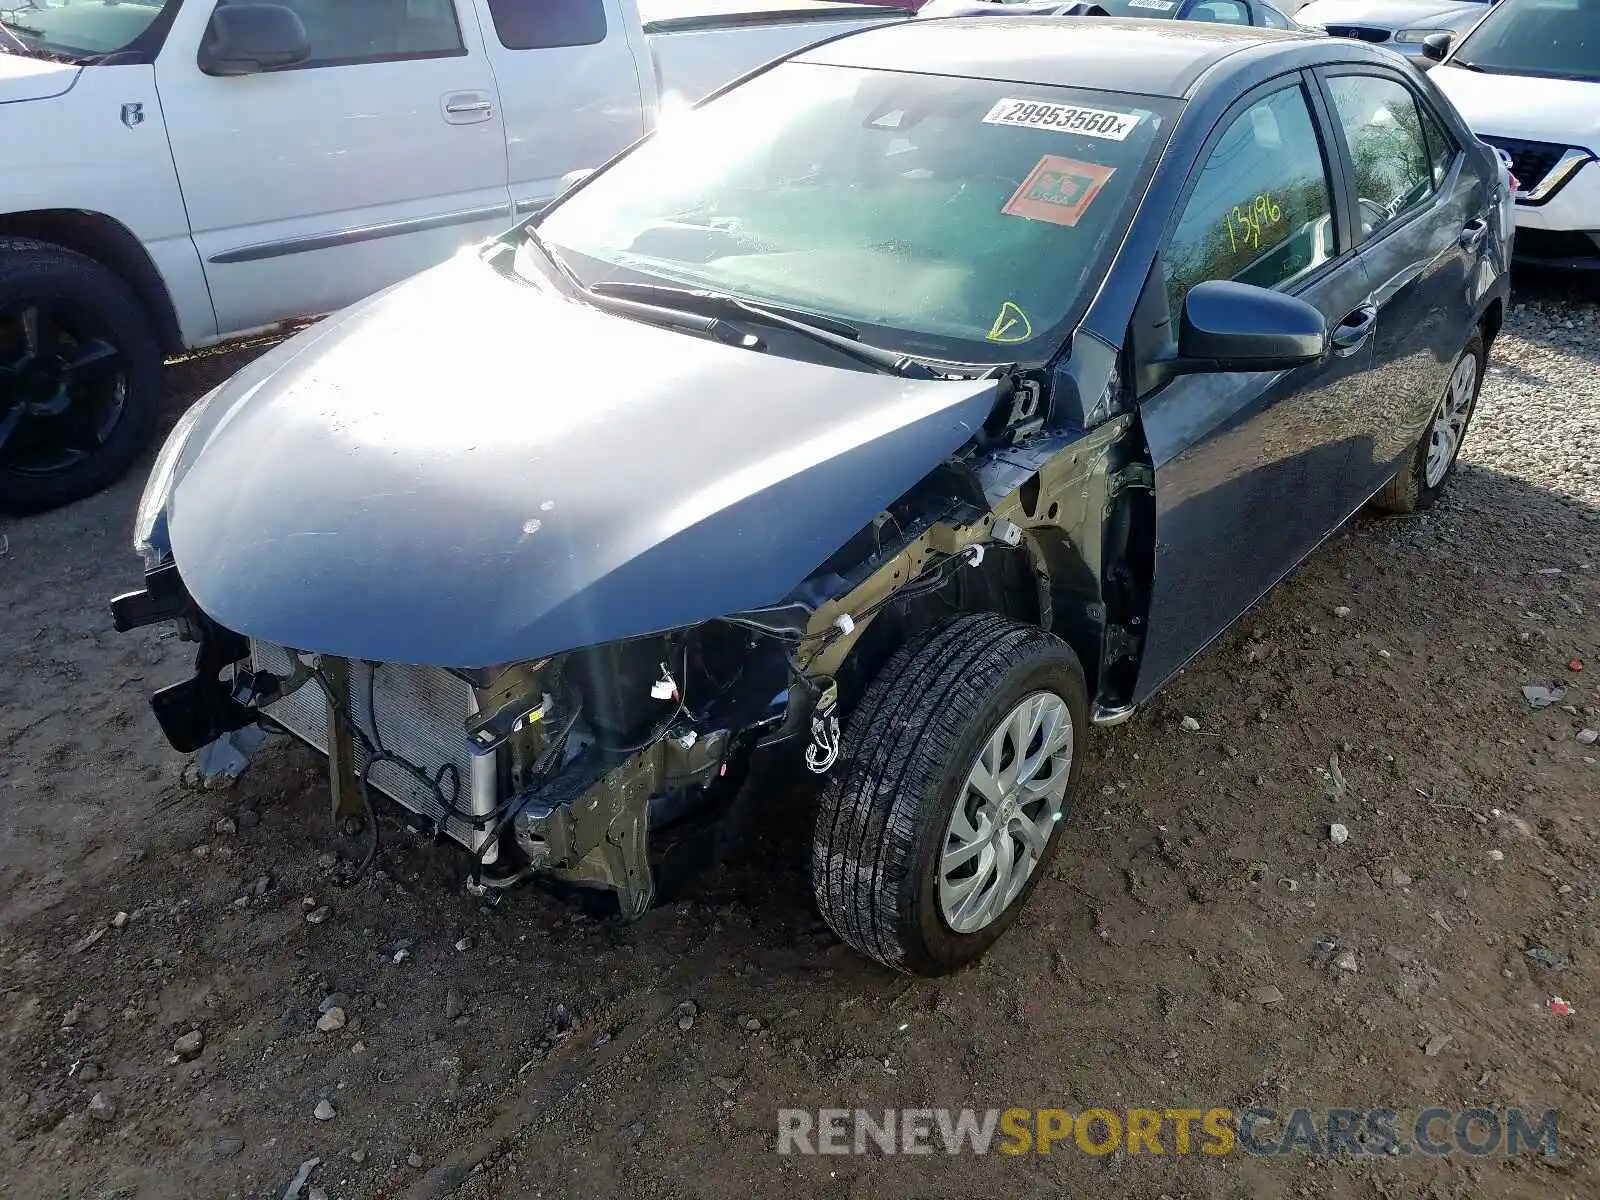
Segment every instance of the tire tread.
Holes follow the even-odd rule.
[[[1063,646],[1049,633],[990,612],[959,617],[903,647],[873,680],[846,726],[845,754],[823,792],[813,846],[813,876],[818,906],[825,920],[844,941],[881,964],[905,971],[918,968],[903,925],[916,888],[914,857],[921,829],[947,770],[949,752],[977,718],[986,699],[1013,667],[1041,651]]]

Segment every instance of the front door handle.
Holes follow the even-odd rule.
[[[1375,329],[1378,312],[1376,305],[1366,303],[1350,313],[1333,331],[1330,338],[1335,354],[1341,357],[1352,355],[1364,345]]]
[[[489,96],[481,92],[459,92],[445,95],[442,99],[442,109],[445,121],[454,124],[469,124],[490,120],[493,115],[493,105]]]
[[[1474,250],[1482,241],[1488,232],[1489,226],[1487,220],[1479,218],[1467,223],[1463,228],[1460,235],[1460,245],[1469,250]]]

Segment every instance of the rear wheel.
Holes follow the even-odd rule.
[[[1432,507],[1444,490],[1455,469],[1461,446],[1476,405],[1486,358],[1485,346],[1480,335],[1474,332],[1457,360],[1443,394],[1415,451],[1402,469],[1373,499],[1374,506],[1383,511],[1400,514],[1416,513]]]
[[[813,841],[813,886],[823,918],[846,942],[885,965],[917,974],[944,974],[976,959],[1013,923],[1059,847],[1061,827],[1077,782],[1088,711],[1084,673],[1070,648],[1048,633],[990,613],[964,616],[904,647],[872,681],[845,730],[845,755],[824,791]]]
[[[89,258],[62,248],[24,238],[0,240],[0,510],[14,513],[45,510],[83,498],[109,486],[129,468],[143,450],[153,426],[161,385],[162,352],[151,324],[132,293],[113,273]]]

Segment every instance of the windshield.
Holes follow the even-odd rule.
[[[1490,72],[1600,82],[1600,0],[1501,0],[1461,42],[1451,60],[1452,65]]]
[[[175,9],[180,0],[41,0],[0,0],[0,22],[29,52],[77,59],[110,54],[131,48],[170,8]],[[6,39],[0,39],[0,48],[7,45]]]
[[[969,362],[1010,361],[1021,343],[1046,344],[1093,294],[1171,122],[1174,103],[1142,96],[789,62],[678,118],[546,214],[538,229],[584,283],[640,280],[703,288],[838,319],[860,330],[863,341],[918,355]]]

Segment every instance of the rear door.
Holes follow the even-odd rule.
[[[506,152],[512,198],[519,214],[534,211],[557,194],[563,174],[599,166],[645,133],[645,81],[639,73],[648,66],[648,55],[632,0],[475,0],[483,14],[483,30],[504,113],[507,136]]]
[[[1283,372],[1183,375],[1140,398],[1141,419],[1155,468],[1157,543],[1150,623],[1135,700],[1142,701],[1245,610],[1344,519],[1351,459],[1360,455],[1373,322],[1365,270],[1351,247],[1348,216],[1319,103],[1308,78],[1295,74],[1259,88],[1234,107],[1212,135],[1139,309],[1135,346],[1145,361],[1174,353],[1177,319],[1188,288],[1209,279],[1232,279],[1295,294],[1323,312],[1334,339],[1334,352],[1318,363]]]
[[[1374,341],[1374,366],[1380,386],[1373,391],[1370,452],[1353,465],[1351,505],[1358,505],[1384,485],[1412,452],[1434,412],[1472,327],[1479,257],[1491,251],[1492,194],[1445,126],[1397,73],[1354,67],[1329,70],[1320,77],[1337,132],[1334,142],[1345,163],[1358,224],[1359,250],[1379,313]]]
[[[226,334],[343,306],[446,258],[454,249],[507,223],[510,211],[502,120],[474,15],[469,8],[458,18],[455,0],[280,0],[299,15],[308,35],[312,56],[297,66],[242,77],[212,77],[199,70],[198,53],[214,3],[187,3],[157,61],[157,85],[196,245],[201,255],[221,331]]]

